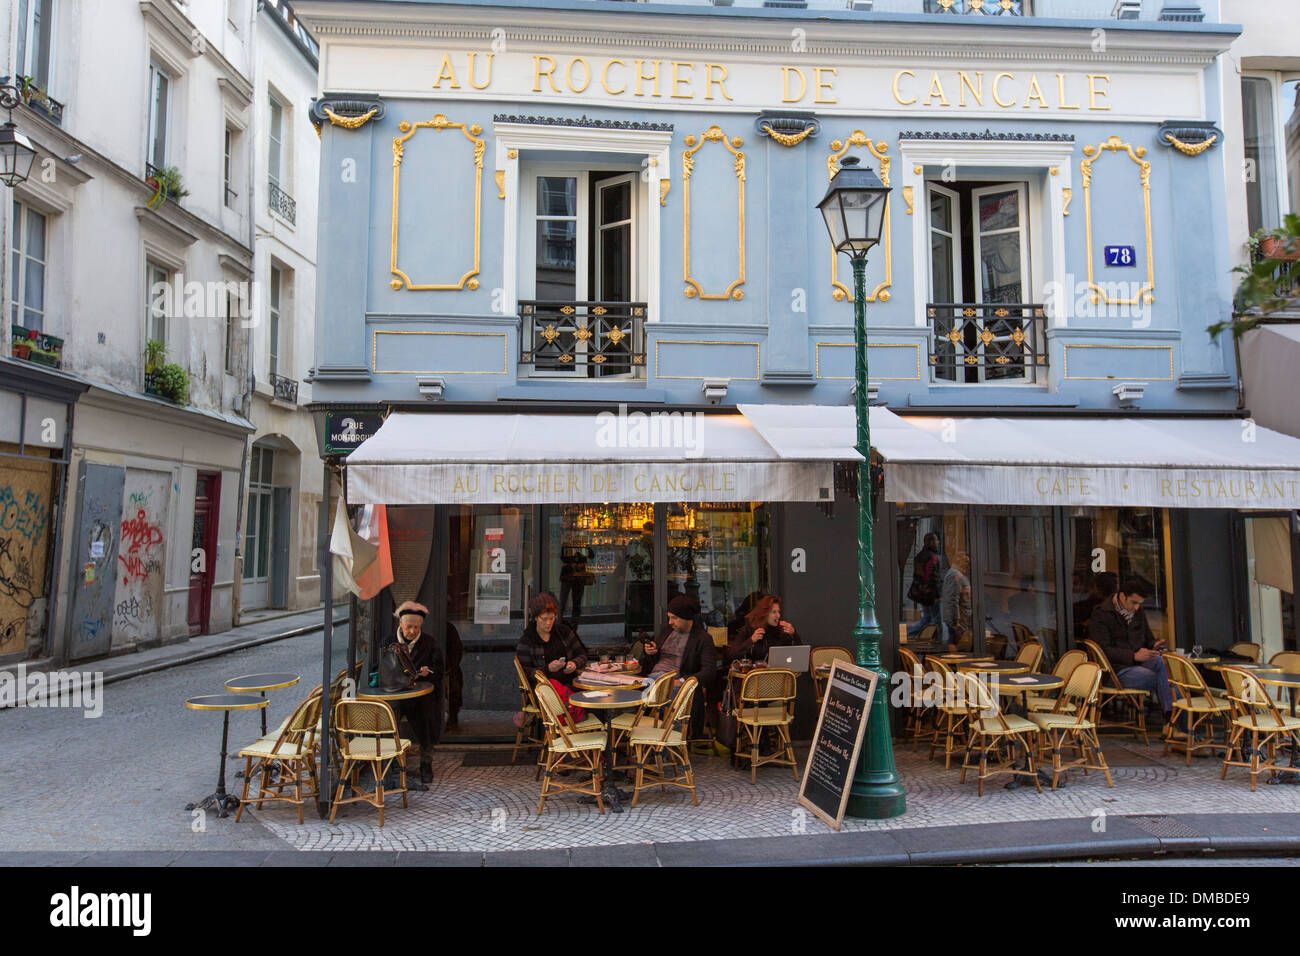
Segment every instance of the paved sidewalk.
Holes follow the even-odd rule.
[[[222,633],[196,636],[188,640],[116,656],[69,665],[68,669],[102,673],[105,685],[130,678],[321,630],[323,626],[323,608],[317,607],[309,610],[288,614],[260,613],[247,615],[252,620]],[[55,669],[48,659],[24,664],[28,672],[43,672]],[[335,625],[347,624],[348,605],[335,605]],[[18,665],[13,664],[0,669],[14,671]]]

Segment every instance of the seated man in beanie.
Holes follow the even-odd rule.
[[[632,654],[640,666],[642,674],[653,676],[675,670],[680,681],[695,676],[699,685],[692,709],[692,733],[698,732],[704,709],[704,695],[712,685],[716,674],[716,651],[712,638],[704,624],[698,603],[685,595],[679,594],[668,601],[667,625],[654,639],[647,639],[633,646]]]
[[[432,749],[440,740],[442,707],[444,666],[442,650],[435,639],[422,630],[428,608],[410,600],[400,605],[395,613],[400,625],[395,640],[406,652],[419,679],[433,683],[434,691],[421,697],[394,702],[394,706],[399,716],[407,718],[420,748],[420,778],[423,785],[432,781]]]

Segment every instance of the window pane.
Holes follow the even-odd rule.
[[[573,177],[538,177],[537,202],[537,214],[548,216],[577,216],[577,180]]]
[[[943,230],[945,232],[952,233],[952,217],[951,202],[948,197],[931,192],[930,201],[930,215],[931,227]]]
[[[603,229],[600,236],[601,254],[600,297],[605,300],[620,301],[631,301],[630,281],[631,257],[631,225]]]
[[[536,272],[536,294],[539,299],[556,300],[571,300],[576,297],[577,283],[576,256],[576,222],[563,220],[539,220],[536,224],[537,261]]]
[[[43,261],[45,260],[45,216],[29,208],[27,212],[27,256]]]
[[[271,98],[270,102],[269,133],[269,173],[270,179],[278,184],[281,173],[282,110],[281,105]]]
[[[29,309],[44,312],[43,291],[45,266],[41,262],[31,259],[26,260],[24,292],[24,305]]]
[[[1261,228],[1273,229],[1278,225],[1278,199],[1275,178],[1275,138],[1272,94],[1269,82],[1261,78],[1242,77],[1243,130],[1248,174],[1253,170],[1254,176],[1247,175],[1247,207],[1249,228],[1252,233]]]
[[[631,188],[629,183],[624,183],[617,186],[608,187],[601,190],[601,207],[600,214],[602,223],[611,223],[631,219]]]
[[[1018,303],[1024,301],[1021,271],[1021,244],[1019,232],[982,237],[980,241],[980,253],[982,302]]]
[[[260,531],[257,550],[257,578],[266,577],[268,573],[271,530],[271,512],[272,494],[267,493],[259,495],[259,527]]]
[[[1041,638],[1048,655],[1057,653],[1059,637],[1056,610],[1056,546],[1051,516],[1046,510],[1025,508],[1006,515],[987,516],[982,521],[984,555],[983,602],[988,653],[998,657],[1014,657],[1025,636],[1032,634]]]
[[[949,303],[956,301],[956,291],[954,287],[953,239],[936,232],[931,232],[932,301]]]
[[[1016,189],[1007,192],[982,195],[979,200],[979,231],[988,232],[1003,229],[1017,228],[1019,224],[1019,193]]]
[[[1282,103],[1285,120],[1283,128],[1286,147],[1286,172],[1288,187],[1289,211],[1294,214],[1300,214],[1300,80],[1290,80],[1282,85]]]
[[[168,111],[169,81],[166,75],[154,67],[154,78],[152,130],[154,139],[150,151],[150,162],[156,167],[161,168],[166,166],[166,142]]]
[[[33,0],[18,0],[18,7],[17,56],[16,61],[20,72],[29,73],[27,61],[27,38],[29,11],[29,3]]]
[[[272,483],[273,469],[273,451],[269,449],[264,449],[261,462],[261,482],[268,485]]]

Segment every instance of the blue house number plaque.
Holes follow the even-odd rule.
[[[1136,267],[1137,261],[1134,246],[1104,246],[1105,264],[1110,267]]]

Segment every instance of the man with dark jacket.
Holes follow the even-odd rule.
[[[716,650],[711,636],[703,623],[698,603],[685,595],[679,594],[668,601],[668,624],[655,638],[634,644],[632,652],[644,675],[654,675],[672,670],[676,672],[680,680],[695,676],[699,684],[692,708],[692,734],[699,732],[705,708],[704,696],[712,685],[716,674]]]
[[[1089,637],[1104,650],[1123,687],[1155,691],[1167,723],[1172,707],[1172,693],[1161,652],[1167,649],[1167,642],[1155,640],[1142,607],[1150,592],[1148,584],[1140,577],[1128,577],[1121,582],[1118,591],[1109,599],[1098,604],[1088,622]]]

